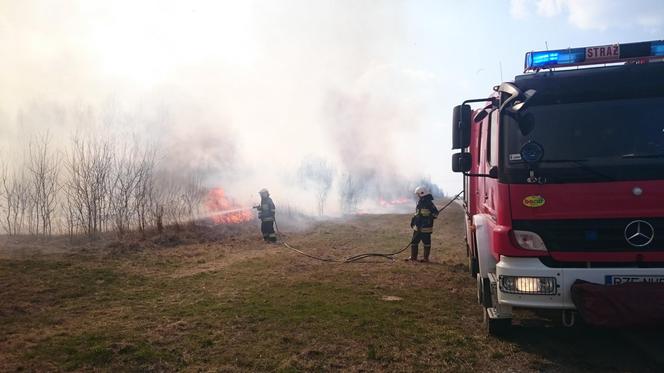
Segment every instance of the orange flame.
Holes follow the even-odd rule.
[[[250,208],[245,208],[241,207],[231,199],[228,198],[222,188],[212,188],[208,193],[204,202],[204,206],[208,217],[215,225],[220,224],[236,224],[249,221],[253,218],[253,214]]]

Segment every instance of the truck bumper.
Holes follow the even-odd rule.
[[[571,286],[578,279],[594,283],[604,284],[608,276],[664,276],[664,268],[551,268],[546,266],[537,258],[525,258],[501,256],[500,260],[496,265],[496,274],[499,281],[502,276],[508,276],[534,278],[546,277],[555,278],[557,287],[555,294],[550,295],[532,294],[517,294],[501,290],[501,286],[497,285],[497,297],[499,304],[509,306],[523,308],[570,309],[575,309],[571,296]]]

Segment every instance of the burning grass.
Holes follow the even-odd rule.
[[[486,337],[481,330],[481,315],[474,299],[474,285],[467,275],[460,228],[461,212],[454,207],[438,223],[434,249],[435,265],[410,264],[402,261],[367,264],[328,264],[305,259],[280,247],[261,243],[256,225],[216,227],[225,231],[212,240],[195,241],[199,232],[173,246],[144,245],[140,250],[117,251],[106,247],[62,249],[34,254],[4,255],[0,261],[0,366],[5,370],[129,370],[318,371],[322,370],[367,371],[451,371],[556,370],[646,370],[653,367],[608,331],[569,330],[553,329],[548,323],[517,329],[514,338],[502,341]],[[343,257],[363,251],[387,251],[402,247],[409,237],[408,216],[399,215],[365,216],[317,223],[305,232],[285,232],[291,244],[320,255]]]
[[[246,222],[253,219],[254,215],[250,208],[242,207],[238,205],[235,201],[227,196],[222,188],[212,188],[208,193],[204,201],[204,206],[206,213],[205,217],[210,225],[229,224],[236,224]]]

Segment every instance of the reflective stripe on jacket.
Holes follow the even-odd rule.
[[[433,233],[433,225],[434,221],[437,217],[439,212],[434,203],[433,202],[433,198],[430,194],[420,198],[418,202],[416,207],[416,211],[411,221],[411,226],[415,227],[418,232],[427,233]]]

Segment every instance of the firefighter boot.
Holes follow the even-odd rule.
[[[429,262],[429,258],[431,246],[429,245],[424,245],[423,256],[422,262]]]
[[[418,251],[418,245],[414,244],[412,244],[411,247],[411,256],[405,260],[409,261],[417,261]]]

